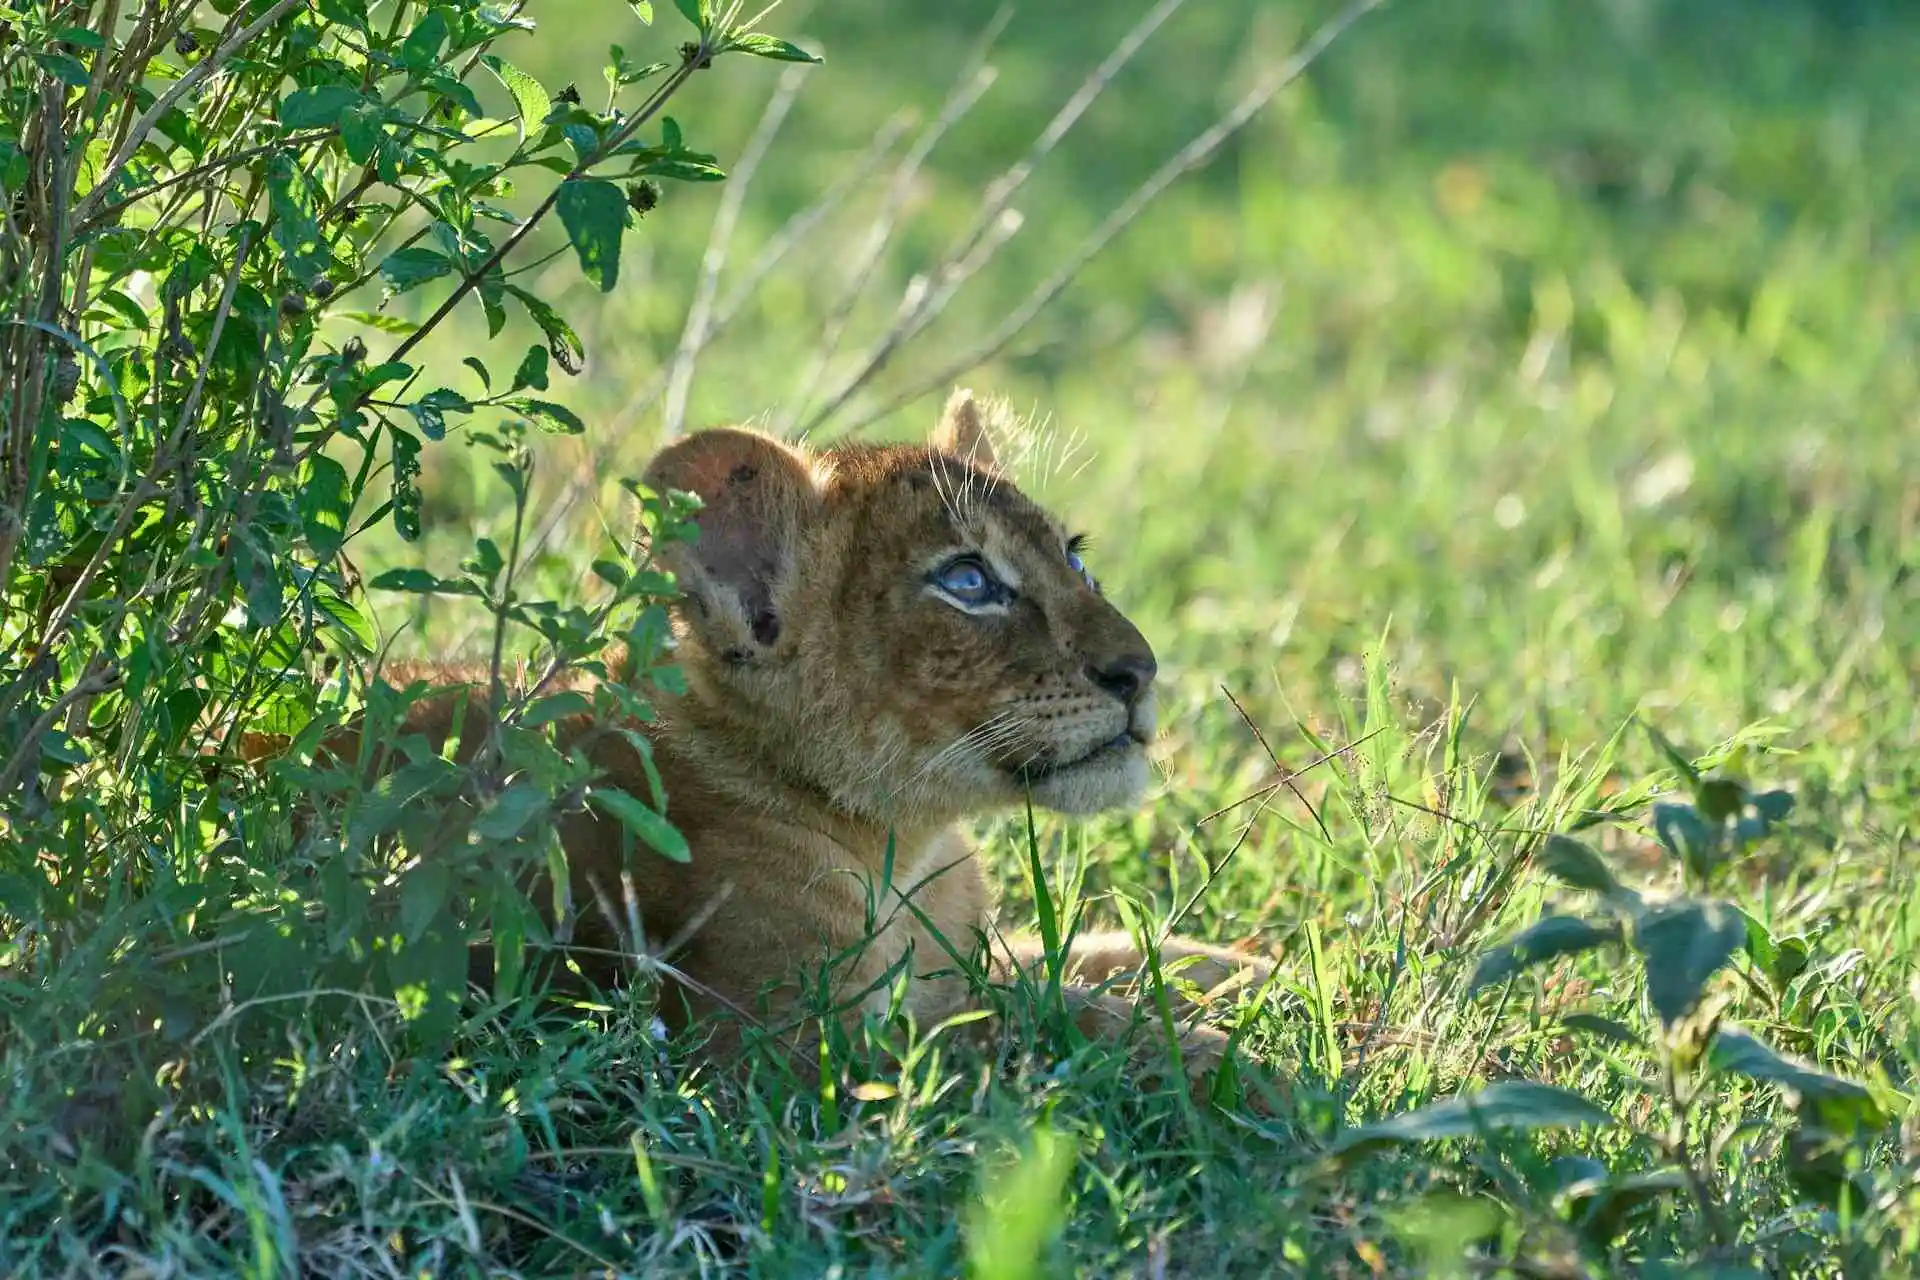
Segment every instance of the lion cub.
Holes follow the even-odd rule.
[[[667,797],[667,813],[693,851],[686,865],[640,851],[623,858],[621,828],[589,811],[562,830],[581,910],[579,963],[597,978],[617,978],[620,965],[587,961],[621,949],[597,904],[619,903],[627,874],[647,945],[674,944],[666,960],[685,982],[663,984],[663,1017],[680,1026],[693,1014],[729,1007],[779,1034],[801,1033],[803,997],[825,989],[843,1019],[887,1011],[903,970],[906,1008],[922,1028],[968,1007],[974,994],[953,953],[969,954],[991,937],[989,885],[958,824],[1025,799],[1067,815],[1136,805],[1150,776],[1145,752],[1154,735],[1155,654],[1137,628],[1109,601],[1077,555],[1078,540],[999,471],[990,435],[1005,411],[957,390],[926,446],[848,446],[810,453],[743,429],[710,429],[669,445],[650,463],[645,484],[699,496],[698,539],[657,548],[683,593],[673,620],[686,693],[663,701],[648,734]],[[1142,964],[1125,934],[1081,937],[1068,958],[1068,1004],[1085,1034],[1121,1038],[1137,1026],[1150,1053],[1159,1020],[1088,986]],[[1182,972],[1205,989],[1257,964],[1220,948],[1174,939],[1162,959],[1197,956]],[[592,747],[597,762],[639,795],[648,789],[632,745],[614,736]],[[1183,1035],[1183,1059],[1198,1085],[1228,1046],[1220,1031],[1199,1027]],[[1039,962],[1038,943],[1021,937],[991,948],[996,974]],[[732,1044],[739,1032],[723,1017],[716,1034]]]

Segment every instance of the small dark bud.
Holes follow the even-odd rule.
[[[660,196],[660,187],[650,180],[641,180],[626,187],[626,199],[629,206],[638,214],[645,215],[657,206]]]
[[[308,308],[305,300],[298,293],[289,293],[283,297],[279,305],[282,314],[291,317],[296,317],[305,314]]]
[[[363,340],[358,337],[353,337],[348,339],[341,349],[340,356],[342,363],[350,366],[358,363],[366,357],[367,349]]]
[[[331,280],[321,279],[312,286],[311,292],[313,297],[319,300],[324,301],[332,296],[336,289],[336,285]]]
[[[198,39],[191,31],[183,30],[176,35],[173,44],[176,53],[183,57],[187,57],[199,50],[200,46]]]
[[[568,82],[555,96],[553,100],[571,105],[578,105],[581,101],[581,95],[575,83]]]
[[[712,64],[712,55],[696,42],[687,42],[680,47],[680,52],[683,62],[689,64],[696,70],[708,69]]]

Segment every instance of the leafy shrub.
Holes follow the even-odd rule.
[[[680,88],[728,52],[803,61],[811,56],[692,0],[677,4],[693,34],[664,60],[640,63],[611,50],[603,106],[546,88],[495,51],[530,25],[517,6],[466,0],[255,0],[125,8],[103,0],[0,10],[0,207],[7,221],[0,266],[7,320],[0,342],[0,991],[6,1048],[44,1050],[76,1039],[113,1041],[111,1095],[129,1120],[171,1103],[153,1065],[214,1026],[327,990],[398,1004],[420,1033],[444,1031],[472,937],[491,932],[499,975],[511,987],[544,936],[523,872],[563,864],[551,815],[587,804],[616,816],[654,850],[685,855],[659,796],[608,790],[552,727],[580,716],[607,732],[641,717],[664,668],[666,578],[630,547],[610,546],[594,566],[603,588],[591,604],[533,600],[516,584],[531,462],[525,433],[584,430],[554,392],[587,354],[572,326],[516,276],[516,251],[555,214],[584,273],[605,291],[618,283],[622,244],[670,183],[723,176],[664,110]],[[521,519],[507,549],[482,539],[454,578],[401,569],[372,587],[473,596],[494,618],[488,728],[475,755],[457,764],[411,740],[394,777],[370,789],[351,766],[314,758],[327,730],[362,712],[378,736],[418,693],[371,682],[375,645],[347,554],[357,536],[380,523],[419,537],[421,453],[461,429],[512,487]],[[415,361],[420,342],[458,308],[479,308],[492,336],[523,330],[537,340],[431,371]],[[682,535],[684,509],[642,491],[642,541]],[[100,1135],[83,1127],[43,1137],[61,1149]],[[634,32],[652,42],[652,6],[636,0]],[[84,1100],[87,1080],[40,1083]],[[416,322],[395,299],[430,296]],[[525,650],[533,677],[505,678]]]

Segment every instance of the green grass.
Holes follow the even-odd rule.
[[[117,1142],[74,1142],[109,1102],[64,1094],[69,1054],[118,1048],[11,1049],[4,1126],[39,1154],[31,1179],[2,1170],[0,1257],[11,1273],[620,1274],[949,1275],[1042,1241],[1034,1275],[1444,1275],[1482,1237],[1489,1268],[1569,1259],[1565,1180],[1652,1167],[1654,1144],[1623,1125],[1405,1147],[1332,1169],[1320,1157],[1341,1130],[1507,1077],[1557,1083],[1644,1127],[1647,1058],[1559,1028],[1574,1011],[1645,1025],[1642,987],[1616,951],[1553,965],[1472,999],[1464,989],[1480,950],[1570,897],[1532,870],[1502,879],[1536,829],[1566,830],[1586,783],[1671,791],[1678,783],[1633,716],[1704,756],[1749,739],[1754,783],[1793,789],[1799,808],[1727,891],[1776,932],[1814,938],[1807,999],[1784,1013],[1729,974],[1718,979],[1742,1021],[1899,1101],[1920,1062],[1920,893],[1911,877],[1920,805],[1920,431],[1915,428],[1920,19],[1893,5],[1400,4],[1372,17],[1212,166],[1173,190],[1008,354],[968,380],[1045,411],[1073,454],[1023,478],[1096,537],[1093,567],[1162,657],[1165,785],[1138,814],[1038,827],[1055,894],[1074,876],[1090,923],[1116,923],[1120,896],[1208,938],[1255,940],[1282,969],[1245,1042],[1298,1085],[1289,1110],[1264,1122],[1206,1115],[1132,1082],[1114,1059],[1064,1044],[1015,996],[1001,1062],[937,1050],[897,1073],[869,1046],[845,1046],[831,1096],[773,1076],[728,1084],[653,1037],[647,1005],[477,1013],[450,1058],[413,1055],[389,1011],[324,1003],[263,1051],[244,1011],[167,1059],[205,1102],[125,1124]],[[1027,225],[865,404],[879,404],[981,332],[1252,71],[1304,29],[1301,12],[1246,3],[1191,6],[1105,96],[1019,201]],[[1675,1254],[1696,1274],[1836,1274],[1916,1247],[1920,1201],[1897,1190],[1848,1221],[1820,1217],[1786,1176],[1776,1092],[1723,1082],[1688,1140],[1751,1119],[1709,1168],[1728,1220],[1717,1243],[1683,1191],[1655,1203],[1592,1273],[1653,1274]],[[992,12],[971,2],[922,20],[874,3],[779,10],[778,30],[815,35],[828,53],[746,202],[736,263],[835,177],[889,110],[937,105],[950,56]],[[1025,7],[1003,36],[999,84],[938,152],[858,332],[878,332],[905,277],[965,226],[982,184],[1007,165],[1133,15],[1130,6]],[[590,422],[607,422],[673,350],[718,191],[674,187],[610,298],[577,281],[561,297],[589,342],[589,373],[555,390]],[[818,245],[800,252],[699,366],[693,421],[743,420],[781,402],[809,349],[873,183]],[[612,477],[639,473],[659,427],[657,413],[541,452],[544,490],[589,465],[603,477],[537,570],[562,599],[602,527],[625,527]],[[428,453],[428,538],[356,548],[363,571],[423,561],[442,569],[510,511],[457,444]],[[513,54],[548,79],[598,85],[594,32],[630,30],[616,4],[602,22],[553,16]],[[757,115],[746,73],[703,87],[684,112],[724,161]],[[981,828],[1011,926],[1033,919],[1023,819]],[[1642,884],[1678,884],[1639,811],[1590,835]],[[1270,761],[1228,691],[1290,769],[1365,739],[1257,804],[1202,820],[1274,780]],[[1882,1187],[1914,1169],[1912,1118],[1872,1152]],[[443,651],[472,620],[433,612],[397,646]],[[885,435],[917,433],[939,398],[932,394],[883,423]],[[432,345],[444,368],[485,335],[471,326]]]

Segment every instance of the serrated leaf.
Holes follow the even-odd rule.
[[[1542,872],[1553,876],[1571,887],[1606,894],[1617,893],[1620,885],[1599,853],[1583,842],[1562,835],[1551,835],[1535,856],[1535,863]]]
[[[1662,1022],[1669,1025],[1681,1020],[1696,1007],[1708,980],[1730,960],[1746,939],[1746,925],[1739,912],[1717,902],[1685,900],[1650,910],[1636,923],[1634,943],[1646,963],[1648,996]]]
[[[1643,1047],[1643,1041],[1637,1033],[1619,1021],[1591,1013],[1572,1013],[1562,1017],[1562,1024],[1566,1029],[1594,1035],[1631,1047]]]
[[[321,85],[293,91],[280,103],[278,118],[284,131],[318,128],[330,128],[339,124],[345,112],[363,101],[362,95],[353,89],[339,85]]]
[[[520,718],[521,726],[528,728],[536,728],[571,716],[588,714],[591,710],[591,702],[584,694],[576,690],[567,690],[535,700]]]
[[[1608,1128],[1617,1122],[1610,1113],[1576,1093],[1554,1086],[1528,1081],[1501,1081],[1472,1094],[1462,1094],[1347,1132],[1332,1145],[1331,1154],[1344,1159],[1387,1146],[1480,1136],[1488,1131],[1578,1127],[1590,1125]]]
[[[407,871],[400,885],[400,918],[402,935],[409,942],[418,940],[447,904],[451,889],[451,869],[445,862],[429,859],[418,863]]]
[[[617,281],[622,237],[628,221],[628,207],[620,190],[613,182],[597,178],[575,177],[563,181],[557,199],[557,210],[579,259],[583,273],[597,282],[603,292],[611,291]]]
[[[338,553],[344,543],[351,500],[348,475],[343,465],[328,456],[315,454],[306,463],[298,500],[304,534],[309,545],[321,558],[330,558]]]
[[[1702,818],[1710,824],[1718,825],[1739,814],[1748,796],[1745,787],[1731,778],[1704,778],[1695,789],[1695,805]]]
[[[71,87],[85,87],[91,78],[84,64],[69,55],[49,52],[33,52],[32,59],[50,76]]]
[[[347,643],[349,649],[364,656],[373,651],[374,635],[371,626],[361,612],[350,603],[325,588],[315,588],[312,595],[316,611],[329,622]]]
[[[507,89],[514,101],[519,117],[518,121],[522,138],[530,130],[539,128],[551,109],[551,99],[538,80],[496,55],[488,54],[481,60]]]
[[[376,102],[361,102],[354,105],[342,113],[339,122],[340,137],[348,158],[357,164],[365,164],[371,159],[385,136],[384,127],[388,118],[388,110],[384,104]]]
[[[427,13],[406,37],[400,48],[400,63],[411,70],[425,70],[434,64],[448,33],[448,26],[444,15],[437,9],[429,9]]]
[[[1650,724],[1643,722],[1643,726],[1658,750],[1667,761],[1685,780],[1690,789],[1699,786],[1700,774],[1692,762]]]
[[[1690,804],[1654,804],[1652,813],[1656,836],[1664,847],[1692,873],[1704,877],[1717,865],[1719,851],[1714,832]]]
[[[762,33],[751,33],[736,38],[729,43],[731,49],[759,57],[780,61],[819,64],[822,59],[784,40]]]
[[[444,438],[446,431],[445,413],[450,412],[470,412],[473,405],[464,397],[448,388],[438,388],[406,407],[428,439],[437,441]]]
[[[483,839],[503,841],[518,835],[531,819],[548,805],[549,797],[531,781],[521,780],[513,783],[497,795],[475,821],[473,831]]]
[[[516,286],[508,285],[505,291],[518,298],[548,341],[548,348],[554,362],[570,375],[577,375],[583,367],[585,355],[584,347],[575,331],[557,311],[543,300]]]
[[[442,579],[428,571],[415,567],[397,567],[379,574],[368,583],[369,589],[420,594],[439,594],[449,592],[462,585],[456,581]]]
[[[1887,1123],[1887,1117],[1869,1090],[1862,1084],[1825,1072],[1813,1064],[1785,1055],[1738,1026],[1723,1022],[1709,1052],[1709,1061],[1714,1068],[1777,1084],[1804,1098],[1823,1104],[1820,1108],[1822,1120],[1840,1119],[1850,1128],[1855,1125],[1878,1127]]]
[[[549,386],[548,368],[550,353],[546,346],[530,345],[516,370],[510,391],[518,391],[530,387],[537,390],[547,390]]]
[[[440,252],[420,245],[396,250],[381,262],[379,273],[396,292],[403,292],[425,282],[447,274],[453,270],[453,262]]]
[[[1749,802],[1763,820],[1769,824],[1780,822],[1790,815],[1795,805],[1795,800],[1792,794],[1783,790],[1772,790],[1750,796]]]
[[[1610,921],[1595,922],[1567,915],[1553,915],[1544,918],[1519,933],[1487,950],[1482,956],[1469,983],[1470,993],[1501,981],[1526,968],[1557,957],[1580,953],[1622,938],[1620,926]]]
[[[624,791],[609,787],[594,787],[587,794],[588,802],[615,818],[629,831],[662,855],[674,861],[684,863],[690,861],[691,853],[684,836],[661,815]]]
[[[586,429],[585,423],[569,409],[551,401],[526,397],[514,397],[500,402],[501,407],[513,410],[544,431],[561,434],[582,434]]]
[[[389,427],[391,448],[390,499],[394,528],[404,541],[413,542],[420,538],[422,497],[416,481],[420,472],[418,439],[403,430]]]

